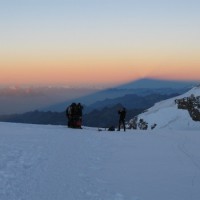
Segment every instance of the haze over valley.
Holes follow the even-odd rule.
[[[5,86],[0,88],[0,115],[8,114],[21,113],[22,113],[34,110],[41,109],[50,105],[77,98],[86,95],[99,91],[99,89],[93,88],[92,87],[88,88],[74,87],[72,88],[64,86]]]

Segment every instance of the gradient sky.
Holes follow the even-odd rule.
[[[151,77],[170,79],[177,79],[200,80],[200,0],[53,0],[1,0],[0,6],[0,84],[75,84],[82,85],[87,84],[92,85],[99,84],[107,85],[125,82],[140,78]]]

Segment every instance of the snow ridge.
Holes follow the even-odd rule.
[[[141,120],[142,120],[147,123],[148,123],[148,127],[146,126],[149,129],[156,124],[155,129],[160,129],[181,130],[199,130],[200,128],[200,122],[192,120],[187,110],[182,110],[177,108],[177,104],[175,102],[176,99],[180,99],[185,97],[189,97],[192,95],[196,96],[200,96],[200,86],[198,86],[193,88],[189,91],[184,94],[177,97],[174,97],[157,103],[152,107],[150,108],[145,112],[139,115],[138,115],[137,119],[132,119],[129,123],[131,124],[136,122],[135,121],[137,120],[136,124],[137,123]]]

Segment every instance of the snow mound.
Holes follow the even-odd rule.
[[[178,109],[175,100],[187,97],[189,97],[192,95],[196,96],[200,96],[200,86],[198,86],[193,88],[189,91],[182,95],[165,100],[155,104],[154,106],[150,108],[145,112],[137,116],[137,123],[141,120],[148,123],[148,128],[146,129],[149,129],[156,124],[155,128],[157,129],[161,129],[182,130],[199,130],[200,128],[200,122],[198,121],[193,121],[188,111],[186,110]]]

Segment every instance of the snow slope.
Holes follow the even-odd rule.
[[[148,111],[143,113],[138,116],[138,122],[140,118],[145,120],[148,124],[148,129],[150,129],[152,125],[156,123],[157,124],[156,129],[160,129],[181,130],[200,130],[200,122],[193,121],[189,114],[187,110],[178,109],[176,104],[175,103],[175,99],[180,99],[182,98],[191,96],[192,93],[196,96],[200,96],[200,85],[199,87],[195,87],[186,93],[177,97],[173,97],[173,98],[156,103],[153,107],[152,107],[147,110]]]
[[[0,123],[0,199],[3,200],[200,200],[200,131],[170,131],[164,130],[156,131],[139,131],[129,130],[126,132],[111,132],[103,131],[99,132],[95,129],[86,127],[81,130],[70,129],[64,126],[49,126],[7,123]]]

